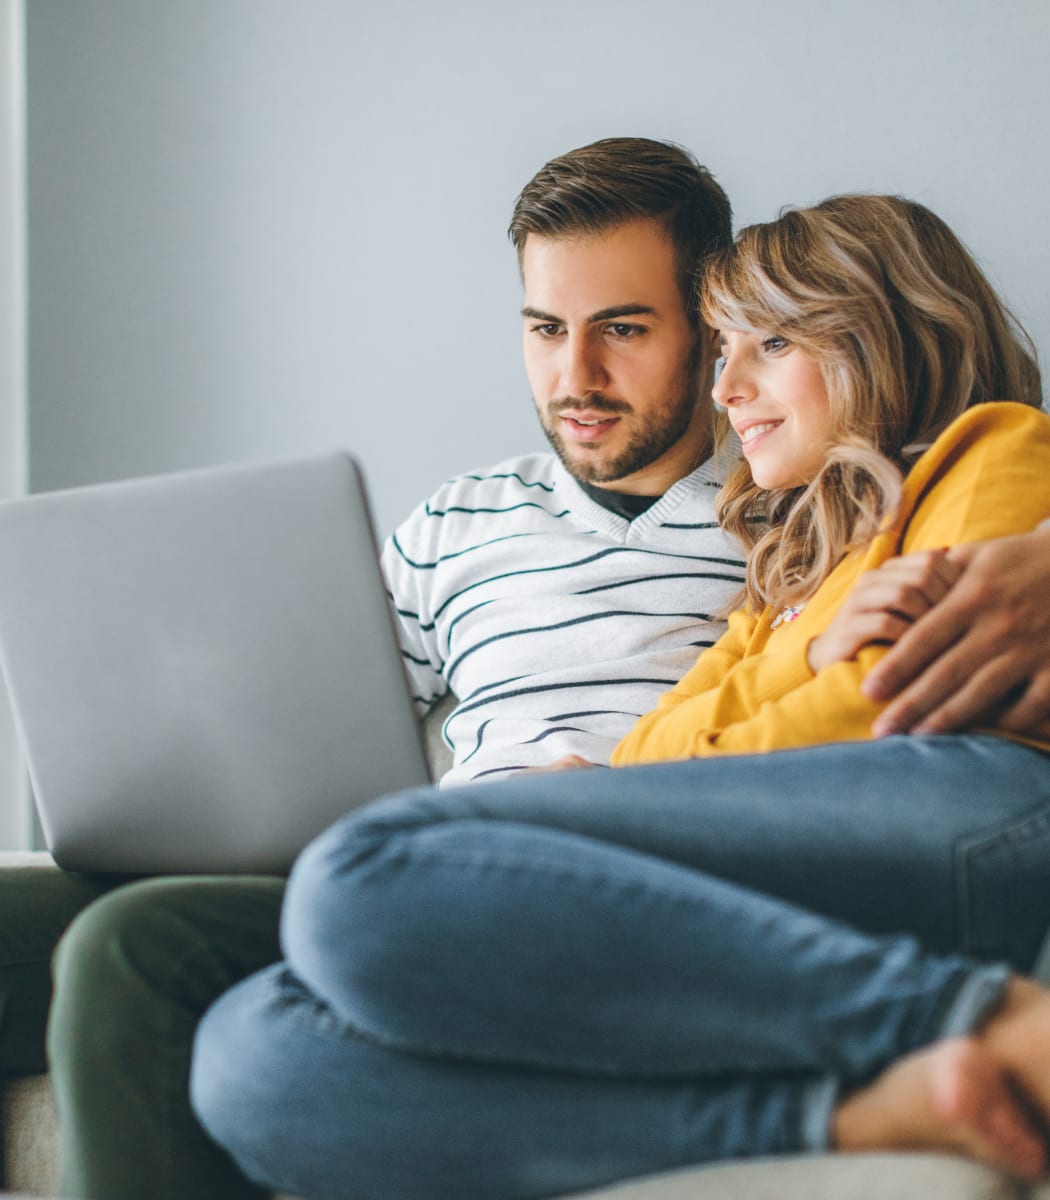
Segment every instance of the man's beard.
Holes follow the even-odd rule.
[[[637,431],[620,453],[610,460],[602,460],[600,450],[588,461],[586,447],[579,458],[575,458],[556,427],[559,415],[577,410],[615,415],[632,412],[630,404],[595,393],[585,399],[565,398],[549,403],[546,415],[540,414],[541,424],[552,448],[566,469],[576,478],[587,483],[599,485],[611,483],[640,471],[662,457],[686,432],[694,416],[699,399],[700,382],[697,362],[692,356],[681,376],[673,403],[660,414],[659,420],[651,419],[648,427]]]

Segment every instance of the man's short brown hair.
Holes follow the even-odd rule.
[[[508,233],[521,259],[528,234],[548,237],[599,234],[634,219],[654,219],[663,224],[674,248],[683,298],[690,314],[697,313],[699,273],[708,254],[732,244],[732,220],[730,203],[723,189],[690,152],[676,144],[643,138],[607,138],[569,152],[548,162],[525,186],[516,201]]]

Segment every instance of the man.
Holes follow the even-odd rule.
[[[729,240],[729,203],[711,178],[679,151],[635,139],[587,147],[549,165],[522,191],[511,227],[524,279],[524,356],[538,415],[557,456],[532,455],[450,481],[397,531],[383,559],[417,696],[427,702],[451,687],[461,701],[445,727],[457,754],[448,782],[490,777],[574,754],[598,762],[721,630],[711,618],[730,601],[743,579],[742,556],[717,530],[712,503],[721,474],[712,459],[712,410],[707,397],[714,358],[711,340],[700,335],[695,309],[694,269],[705,253]]]
[[[525,283],[523,315],[526,365],[538,412],[556,454],[528,456],[451,480],[399,528],[383,557],[410,675],[422,710],[450,689],[460,700],[445,728],[454,751],[453,780],[489,778],[573,756],[603,762],[621,735],[722,631],[714,615],[727,606],[742,582],[743,561],[718,529],[712,504],[720,482],[709,402],[715,350],[695,318],[695,265],[731,238],[730,204],[711,176],[680,148],[640,139],[612,139],[571,153],[545,167],[520,195],[511,228]],[[117,888],[85,908],[57,951],[49,1050],[61,1121],[63,1194],[82,1197],[233,1197],[257,1194],[197,1126],[188,1104],[189,1057],[195,1027],[208,1005],[233,982],[281,956],[276,935],[283,879],[153,879]],[[60,908],[69,879],[55,871],[49,884]],[[80,893],[65,903],[70,914],[85,901]]]
[[[511,228],[523,273],[525,358],[538,412],[558,457],[531,456],[453,480],[403,525],[383,556],[406,657],[423,708],[448,689],[461,701],[448,723],[456,780],[490,777],[575,756],[601,762],[626,729],[720,632],[711,617],[733,599],[743,564],[715,527],[712,501],[719,482],[708,403],[714,352],[695,322],[693,271],[706,252],[730,238],[730,206],[715,181],[682,150],[641,139],[614,139],[572,152],[548,164],[521,193]],[[258,1195],[201,1132],[187,1106],[187,1080],[191,1039],[202,1012],[231,983],[280,956],[276,932],[283,880],[207,878],[147,881],[119,888],[87,908],[71,928],[56,960],[57,989],[50,1044],[64,1146],[63,1192],[81,1197]],[[75,911],[112,884],[47,873],[40,907],[54,915],[48,930],[36,936],[34,981],[38,987],[51,939]],[[23,1037],[21,1066],[34,1057],[31,1032]]]

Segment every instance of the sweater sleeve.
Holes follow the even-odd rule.
[[[613,754],[614,765],[726,754],[756,752],[870,738],[870,725],[883,706],[866,699],[859,690],[863,678],[888,648],[874,645],[866,646],[852,659],[831,665],[814,676],[805,664],[805,643],[788,639],[782,649],[764,645],[761,626],[751,629],[750,645],[734,663],[724,658],[703,663],[722,643],[710,650],[672,692],[626,736]],[[869,546],[861,568],[875,567],[893,555],[1028,531],[1050,512],[1050,417],[1028,406],[1003,403],[978,406],[961,416],[919,461],[905,482],[897,520]],[[822,623],[807,630],[806,641],[827,627],[846,593],[834,587],[834,575],[815,594],[808,607],[820,613]],[[840,591],[833,604],[827,594]]]
[[[439,646],[435,622],[432,616],[432,570],[420,565],[422,554],[413,553],[414,532],[420,521],[421,510],[417,510],[398,529],[383,547],[381,561],[404,665],[408,676],[417,712],[422,716],[449,690],[443,674],[444,661]]]

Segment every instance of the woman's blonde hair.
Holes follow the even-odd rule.
[[[901,479],[916,455],[966,409],[982,402],[1012,400],[1040,406],[1040,379],[1034,348],[962,243],[942,220],[922,205],[893,196],[845,194],[809,208],[785,211],[777,221],[743,228],[732,246],[704,264],[701,314],[710,326],[780,335],[818,361],[828,391],[830,449],[821,472],[805,487],[764,491],[755,486],[746,461],[735,467],[718,498],[719,521],[750,550],[745,595],[751,608],[799,603],[811,596],[849,549],[866,544],[898,504]]]

